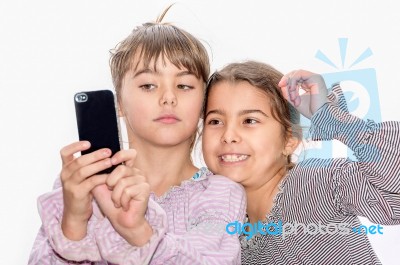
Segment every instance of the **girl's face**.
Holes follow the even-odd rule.
[[[233,84],[226,81],[222,81],[213,86],[209,94],[204,125],[203,137],[202,141],[204,158],[207,165],[214,173],[227,176],[234,181],[246,186],[260,185],[266,181],[265,176],[276,175],[286,162],[286,158],[283,154],[285,147],[284,133],[281,125],[272,115],[268,97],[257,88],[244,81]]]
[[[121,89],[120,110],[126,119],[128,130],[128,135],[130,142],[134,144],[138,140],[144,143],[149,143],[156,146],[173,146],[186,142],[190,145],[193,135],[196,131],[201,111],[204,92],[204,85],[203,81],[192,74],[185,68],[180,69],[175,66],[165,57],[165,62],[160,58],[155,64],[150,63],[148,68],[144,68],[140,63],[135,71],[130,71],[125,75]]]

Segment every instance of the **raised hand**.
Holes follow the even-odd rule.
[[[152,229],[145,218],[150,192],[150,187],[145,178],[134,166],[134,161],[136,157],[136,151],[132,149],[120,151],[113,156],[111,160],[113,165],[119,164],[107,178],[106,184],[98,186],[93,190],[93,194],[99,206],[102,211],[110,221],[116,231],[126,240],[132,245],[137,246],[142,246],[149,240],[152,234]]]
[[[328,93],[324,79],[321,75],[304,70],[296,70],[289,73],[283,76],[278,85],[281,87],[283,95],[301,114],[308,118],[309,118],[323,105],[327,102],[327,95]]]
[[[62,221],[61,225],[64,235],[71,240],[79,240],[85,237],[87,230],[88,221],[91,216],[93,211],[92,206],[92,197],[91,190],[95,187],[106,182],[107,175],[94,175],[98,172],[107,168],[111,167],[111,151],[108,149],[102,149],[77,158],[73,155],[90,147],[90,143],[86,141],[79,141],[71,144],[63,148],[60,152],[62,160],[62,164],[61,177],[63,194],[64,206]]]

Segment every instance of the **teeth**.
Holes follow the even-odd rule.
[[[222,158],[221,159],[226,162],[236,162],[241,161],[247,158],[249,156],[245,155],[224,155],[220,157]]]

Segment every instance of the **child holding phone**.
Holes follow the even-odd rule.
[[[91,147],[88,141],[72,143],[61,150],[63,166],[56,190],[40,197],[38,201],[40,215],[43,223],[30,257],[29,264],[209,264],[240,264],[240,243],[237,237],[226,234],[223,228],[227,223],[245,218],[245,196],[243,188],[238,184],[222,176],[214,175],[205,168],[198,169],[193,165],[190,155],[194,144],[205,92],[205,82],[209,75],[209,61],[207,53],[200,41],[187,32],[173,25],[161,23],[163,15],[154,23],[146,23],[138,27],[112,51],[110,65],[120,112],[127,125],[130,150],[122,150],[113,156],[107,147],[76,158],[75,154]],[[220,225],[221,232],[205,232],[200,228],[208,225]],[[119,165],[109,174],[95,174],[113,165]]]
[[[204,116],[203,151],[206,164],[214,173],[225,175],[244,186],[247,197],[247,228],[236,232],[233,224],[228,231],[241,233],[242,253],[242,264],[380,264],[364,232],[352,229],[362,226],[357,216],[367,217],[373,222],[385,225],[400,225],[400,123],[364,121],[348,113],[340,86],[336,83],[329,94],[322,76],[303,70],[294,71],[284,76],[277,70],[263,63],[249,61],[242,63],[233,63],[214,73],[208,84]],[[307,159],[296,164],[292,163],[291,156],[302,139],[302,133],[299,124],[299,113],[311,119],[310,134],[313,140],[340,140],[354,151],[359,162],[342,159]],[[304,90],[303,95],[298,90]]]

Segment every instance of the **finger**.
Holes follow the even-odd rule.
[[[112,190],[120,179],[127,177],[139,175],[144,178],[144,181],[147,181],[146,180],[142,175],[140,170],[136,168],[129,167],[125,165],[120,165],[116,167],[109,175],[106,183],[108,187]]]
[[[296,107],[298,107],[300,105],[301,99],[300,101],[299,86],[299,81],[296,80],[299,80],[295,77],[291,77],[289,81],[288,82],[288,87],[289,101]]]
[[[278,84],[278,86],[282,87],[287,86],[289,88],[293,81],[294,79],[296,82],[296,74],[297,70],[295,70],[288,73],[283,76]]]
[[[108,176],[108,174],[97,174],[100,172],[112,166],[111,162],[109,158],[104,159],[96,162],[82,167],[75,171],[73,175],[70,177],[70,181],[74,183],[79,184],[85,181],[86,179],[91,178],[95,178],[100,175],[104,175]]]
[[[66,146],[61,149],[60,152],[61,157],[63,165],[64,165],[72,161],[73,161],[74,157],[73,155],[78,152],[86,150],[90,148],[90,142],[86,141],[79,141]]]
[[[119,165],[110,173],[107,179],[106,183],[110,190],[113,190],[116,185],[120,179],[130,176],[134,175],[134,170],[124,165]]]
[[[97,175],[86,179],[83,184],[83,189],[84,187],[85,191],[89,193],[91,191],[96,187],[100,185],[105,184],[107,177],[107,175],[105,174],[100,174],[102,175]]]
[[[136,175],[138,176],[125,177],[120,179],[119,180],[113,188],[111,197],[115,205],[116,208],[121,207],[121,197],[124,191],[127,187],[138,185],[143,183],[147,183],[144,177],[140,175]]]
[[[110,157],[112,153],[111,154],[111,150],[107,148],[103,148],[95,151],[91,153],[84,155],[81,156],[75,159],[66,166],[65,169],[66,170],[73,173],[74,172],[79,170],[82,168],[95,163],[103,160]],[[110,163],[112,163],[110,159],[108,159]],[[110,165],[105,168],[107,168],[111,166],[111,164]],[[95,174],[96,172],[92,173]]]
[[[289,77],[287,83],[289,93],[291,93],[297,91],[298,91],[298,84],[302,82],[303,81],[301,77],[301,75],[299,75],[299,71],[294,71],[290,73],[289,72]]]
[[[287,86],[289,78],[289,77],[288,75],[284,75],[281,79],[278,84],[278,86],[282,88]]]
[[[115,207],[111,199],[111,192],[106,185],[97,185],[92,191],[92,193],[101,210],[104,214],[107,217],[115,215],[118,209],[116,208]]]
[[[288,90],[290,100],[293,102],[295,101],[295,100],[299,95],[299,90],[297,84],[296,87],[294,90]]]
[[[287,87],[286,85],[284,86],[279,87],[281,88],[281,92],[284,98],[288,101],[290,101],[289,94],[289,92]]]
[[[299,88],[295,91],[289,92],[288,86],[284,85],[286,86],[281,86],[281,91],[283,96],[288,103],[297,108],[299,108],[302,102],[302,98],[299,94]],[[289,81],[289,79],[285,79],[283,84],[287,81]]]
[[[293,100],[293,104],[295,107],[299,107],[301,104],[301,97],[300,96],[296,96]]]
[[[118,152],[112,157],[112,161],[113,165],[124,164],[128,166],[129,167],[133,167],[135,159],[136,159],[137,153],[135,149],[129,149],[125,150],[122,150]]]
[[[124,211],[128,211],[129,209],[130,203],[132,200],[137,201],[144,201],[148,200],[150,193],[150,187],[148,183],[145,182],[140,184],[127,187],[123,192],[121,196],[121,204]]]

